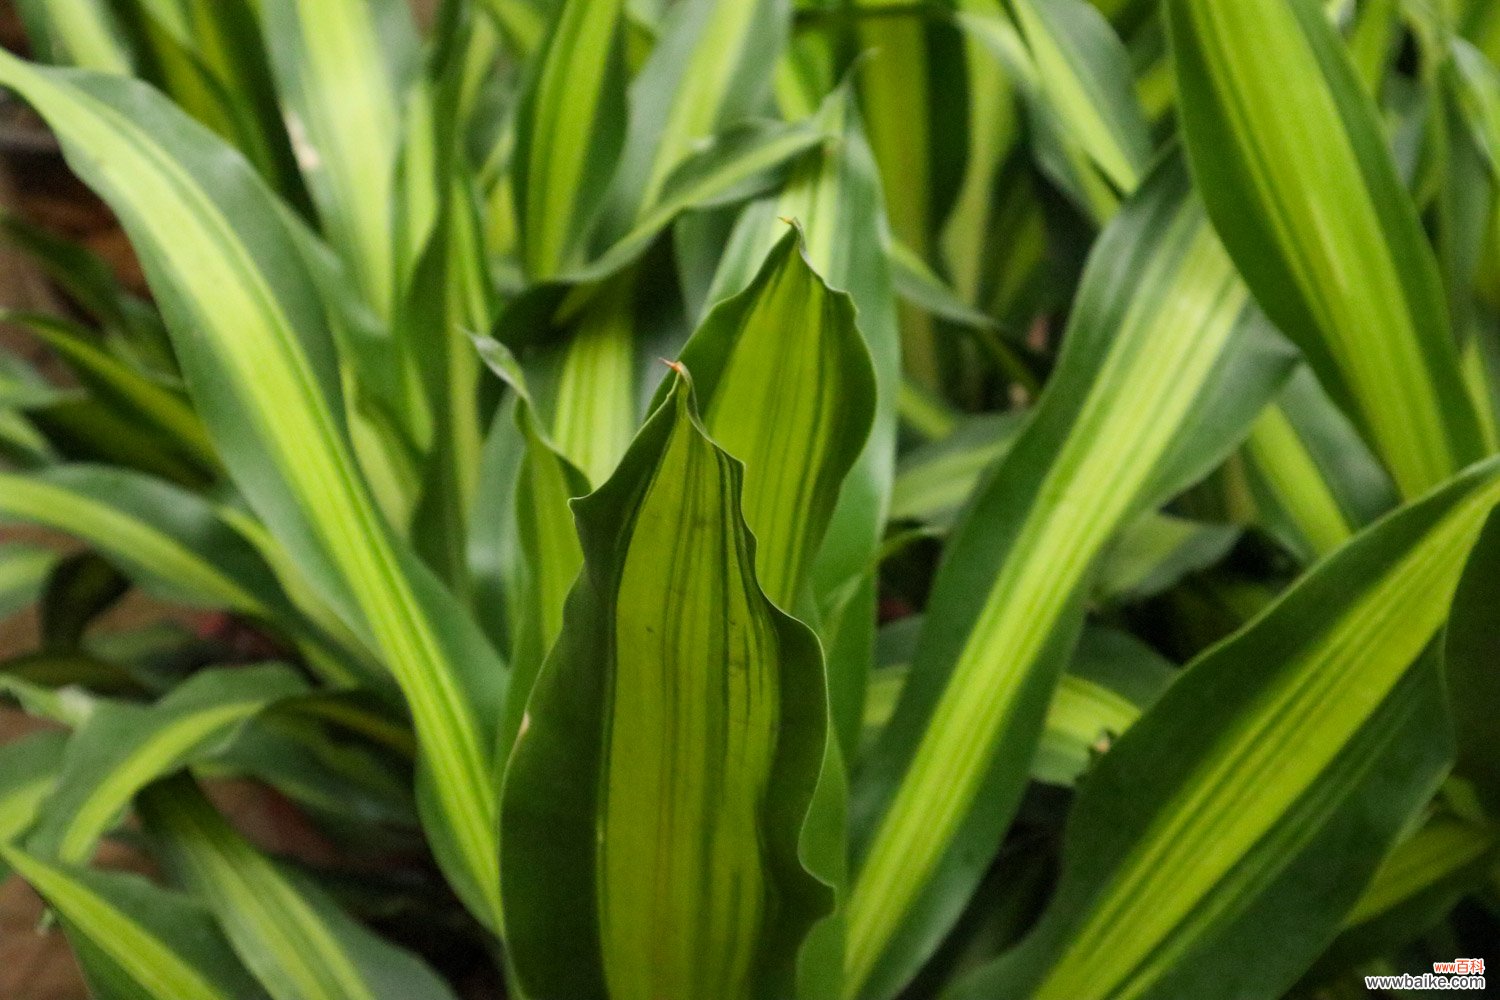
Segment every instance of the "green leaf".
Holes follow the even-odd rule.
[[[891,247],[892,277],[898,292],[906,303],[919,307],[935,317],[984,331],[991,331],[996,325],[995,321],[984,313],[966,304],[916,252],[898,240],[893,240]]]
[[[466,553],[474,609],[479,612],[479,621],[496,648],[509,649],[514,643],[521,602],[523,558],[515,525],[518,475],[526,449],[515,420],[516,397],[512,393],[497,406],[486,436],[477,473],[477,487]],[[514,706],[507,697],[507,710],[514,711]]]
[[[394,212],[397,156],[403,121],[402,106],[416,66],[415,34],[406,5],[396,0],[266,0],[260,4],[265,35],[298,161],[332,246],[341,254],[368,302],[378,315],[389,316],[395,302],[397,253]]]
[[[1442,625],[1470,549],[1500,496],[1500,461],[1478,465],[1424,499],[1386,518],[1324,561],[1234,638],[1202,655],[1101,761],[1084,786],[1065,837],[1063,873],[1052,906],[1027,943],[954,993],[954,997],[1001,998],[1182,997],[1221,992],[1242,996],[1279,996],[1327,942],[1398,834],[1430,795],[1451,760],[1451,737],[1442,722],[1442,691],[1433,656],[1421,656]]]
[[[584,311],[560,352],[553,392],[551,428],[559,451],[582,471],[590,484],[602,484],[612,473],[628,447],[638,421],[637,336],[636,308],[638,275],[631,269],[606,281]]]
[[[1155,595],[1168,589],[1189,573],[1204,569],[1220,561],[1239,538],[1239,530],[1236,526],[1199,522],[1170,515],[1150,514],[1123,530],[1104,556],[1096,588],[1100,596],[1114,601],[1132,601]]]
[[[863,448],[874,416],[876,385],[868,351],[856,325],[853,303],[848,295],[831,291],[805,258],[802,234],[790,228],[769,254],[754,282],[743,292],[713,309],[681,353],[681,361],[693,373],[703,406],[703,421],[716,444],[744,464],[742,504],[745,520],[756,539],[756,577],[767,596],[783,610],[795,611],[836,504],[843,480]]]
[[[210,908],[237,954],[276,1000],[376,1000],[381,997],[450,1000],[453,995],[444,982],[412,955],[384,941],[347,914],[309,878],[272,861],[235,831],[186,775],[154,785],[142,795],[138,804],[147,830],[175,881]]]
[[[1400,0],[1375,0],[1360,5],[1356,13],[1356,20],[1348,36],[1351,59],[1368,91],[1378,97],[1399,40],[1401,5]]]
[[[891,235],[925,261],[930,257],[941,200],[949,190],[940,155],[943,140],[963,142],[962,129],[945,132],[946,114],[961,120],[962,108],[958,102],[941,98],[946,73],[954,73],[953,83],[958,83],[956,64],[962,53],[949,28],[899,9],[889,15],[860,18],[852,27],[858,49],[869,53],[869,65],[854,77],[868,146],[878,171],[881,199]],[[942,352],[930,316],[908,305],[899,309],[902,370],[923,388],[937,389],[942,375]],[[890,0],[868,4],[874,10],[898,6]],[[845,287],[833,278],[836,287]]]
[[[9,843],[21,837],[31,826],[56,783],[67,739],[65,735],[56,731],[42,730],[0,746],[0,844]]]
[[[1127,54],[1118,37],[1096,10],[1084,0],[1004,0],[1030,53],[1039,83],[1052,107],[1115,190],[1123,195],[1131,193],[1143,179],[1153,151],[1149,129],[1135,96]]]
[[[893,494],[892,521],[920,521],[924,535],[946,535],[985,480],[985,473],[1000,461],[1024,426],[1030,413],[1018,411],[970,416],[948,436],[914,449],[902,458]],[[1151,512],[1123,528],[1106,551],[1096,587],[1097,595],[1106,599],[1133,599],[1161,592],[1186,574],[1217,562],[1233,543],[1238,533],[1233,527],[1198,522]]]
[[[96,74],[39,69],[0,53],[0,81],[23,95],[57,131],[73,169],[104,197],[124,223],[165,314],[192,398],[237,486],[327,602],[383,655],[411,708],[422,751],[418,780],[423,816],[443,870],[479,918],[498,925],[497,808],[491,780],[493,737],[506,670],[468,616],[384,522],[357,468],[344,424],[331,341],[319,291],[302,265],[302,247],[279,207],[243,159],[144,86]]]
[[[699,144],[716,134],[725,125],[761,115],[767,102],[771,74],[787,36],[791,12],[790,0],[689,0],[673,7],[646,64],[630,86],[630,123],[613,187],[611,213],[634,221],[658,201],[673,170],[690,158]]]
[[[900,375],[900,339],[889,262],[889,234],[882,214],[879,176],[850,91],[843,87],[828,96],[815,118],[821,132],[837,137],[796,163],[781,192],[753,203],[740,215],[706,300],[715,304],[749,286],[773,248],[785,237],[785,218],[801,224],[806,258],[830,289],[850,295],[875,374],[877,404],[868,440],[845,482],[813,570],[836,724],[844,753],[852,753],[858,743],[863,692],[874,640],[873,573],[887,518],[894,467]]]
[[[507,944],[525,992],[586,1000],[650,1000],[661,996],[745,998],[789,994],[795,951],[814,920],[831,908],[831,893],[803,868],[798,845],[827,740],[827,706],[816,640],[763,595],[754,575],[754,542],[739,512],[740,465],[711,443],[693,411],[689,383],[681,374],[608,483],[576,504],[586,568],[569,600],[563,631],[539,678],[508,771],[504,795],[502,848]]]
[[[120,702],[101,702],[78,728],[65,753],[56,788],[26,845],[38,857],[57,858],[70,864],[89,861],[100,837],[111,830],[136,793],[148,784],[230,741],[241,725],[277,701],[302,693],[306,687],[287,667],[268,667],[215,670],[197,675],[150,708]]]
[[[410,358],[431,418],[430,440],[421,461],[421,490],[409,534],[426,563],[460,596],[468,589],[463,555],[480,449],[480,364],[470,340],[471,331],[488,329],[493,321],[489,277],[486,273],[471,180],[460,169],[457,92],[460,79],[455,68],[447,67],[428,101],[425,92],[412,100],[425,113],[411,115],[415,134],[408,140],[404,165],[408,178],[404,210],[406,255],[413,257],[395,324],[395,341]]]
[[[167,336],[160,317],[153,307],[126,289],[104,260],[84,247],[63,239],[10,213],[0,211],[0,228],[5,240],[27,255],[81,309],[98,322],[112,342],[111,348],[137,361],[140,369],[169,373],[174,371]]]
[[[1461,897],[1471,892],[1496,857],[1497,833],[1491,827],[1438,814],[1399,843],[1380,866],[1345,919],[1343,929],[1305,979],[1315,982],[1348,976],[1352,966],[1393,953],[1431,930]]]
[[[1071,662],[1054,695],[1031,771],[1034,781],[1070,787],[1085,777],[1097,758],[1108,750],[1162,694],[1177,674],[1173,666],[1129,634],[1092,625],[1084,629]]]
[[[184,456],[181,450],[133,416],[128,416],[98,399],[80,391],[57,393],[50,398],[29,403],[24,407],[24,415],[55,450],[57,456],[70,462],[96,462],[134,469],[200,491],[213,485],[215,475],[207,474],[199,461]]]
[[[313,214],[278,100],[269,56],[259,23],[259,4],[252,0],[136,0],[130,5],[138,9],[132,17],[149,48],[159,86],[189,112],[237,146],[279,193],[300,210]]]
[[[1089,216],[1102,225],[1118,210],[1121,198],[1130,194],[1146,174],[1152,148],[1143,113],[1136,99],[1127,56],[1113,30],[1080,0],[1032,0],[1011,10],[1016,19],[1004,17],[999,0],[967,0],[956,22],[1006,67],[1024,100],[1034,136],[1033,153],[1041,169]]]
[[[514,184],[527,276],[534,281],[550,278],[581,262],[579,256],[614,169],[625,134],[626,94],[623,42],[623,0],[564,0],[550,35],[535,60],[532,78],[518,113]]]
[[[1096,758],[1156,700],[1175,676],[1172,665],[1128,634],[1101,627],[1085,627],[1066,674],[1060,680],[1052,700],[1030,773],[1032,780],[1065,787],[1074,785]],[[865,725],[873,737],[890,721],[908,675],[921,624],[920,619],[908,619],[887,626],[881,631],[882,657],[889,657],[874,672],[866,705]]]
[[[39,604],[39,629],[42,646],[52,649],[73,649],[80,646],[88,629],[102,615],[116,605],[129,589],[129,582],[111,563],[94,553],[82,552],[59,559],[46,583]]]
[[[505,380],[515,394],[514,421],[524,447],[515,482],[514,520],[525,567],[525,579],[519,581],[520,610],[512,653],[512,694],[500,735],[498,760],[508,760],[510,746],[520,727],[525,698],[562,627],[565,604],[584,562],[569,502],[589,491],[586,479],[557,448],[540,424],[523,372],[509,351],[497,341],[482,339],[477,342],[480,354],[498,376]]]
[[[12,847],[0,845],[0,856],[45,899],[61,920],[93,994],[103,1000],[239,1000],[260,995],[255,983],[238,963],[208,913],[180,896],[156,888],[138,876],[109,873],[48,863]]]
[[[1464,36],[1493,61],[1500,57],[1500,12],[1491,5],[1476,1],[1467,4],[1467,12],[1462,18],[1462,28]]]
[[[1397,505],[1397,495],[1389,477],[1351,424],[1331,402],[1306,367],[1299,367],[1276,404],[1266,410],[1253,429],[1244,452],[1252,492],[1270,530],[1309,562],[1336,549],[1354,533]]]
[[[289,798],[323,834],[333,839],[352,863],[391,849],[409,849],[420,836],[410,765],[416,744],[405,721],[394,719],[384,706],[372,705],[354,695],[307,693],[282,701],[244,723],[228,743],[214,747],[191,762],[192,773],[203,779],[251,779],[265,784]]]
[[[816,559],[836,510],[843,484],[868,440],[876,410],[876,377],[848,295],[831,291],[807,261],[802,234],[794,228],[781,237],[746,290],[714,307],[682,352],[682,362],[698,376],[704,402],[704,423],[717,444],[744,463],[742,506],[746,524],[756,539],[755,568],[760,587],[773,603],[817,621],[817,599],[809,587]],[[809,870],[828,879],[844,868],[845,843],[841,832],[825,837],[819,834],[842,826],[846,781],[836,742],[829,741],[809,828],[815,832],[805,850],[826,855]],[[855,619],[872,611],[856,598],[845,612]],[[836,952],[822,960],[836,972]]]
[[[1269,318],[1296,342],[1336,402],[1350,415],[1390,470],[1405,498],[1420,495],[1484,453],[1480,428],[1464,384],[1434,255],[1386,147],[1378,111],[1358,79],[1346,49],[1314,0],[1252,0],[1228,5],[1204,0],[1171,0],[1167,7],[1176,65],[1182,122],[1193,170],[1217,229]]]
[[[53,550],[20,542],[0,543],[0,621],[36,601],[57,557]]]
[[[1058,364],[1030,422],[989,478],[948,547],[929,600],[931,607],[911,678],[892,724],[855,779],[854,829],[868,832],[855,849],[861,864],[849,905],[848,996],[888,996],[908,978],[949,927],[992,856],[1019,800],[1053,689],[1079,629],[1093,566],[1120,528],[1202,476],[1240,439],[1290,368],[1287,352],[1259,326],[1245,290],[1189,191],[1180,163],[1167,161],[1106,230],[1092,252]]]
[[[17,353],[0,352],[0,405],[17,408],[44,406],[63,395],[64,391],[58,389],[37,370],[35,366]]]
[[[307,651],[316,667],[328,671],[328,680],[350,684],[371,672],[368,655],[357,646],[334,653],[331,640],[294,608],[262,556],[210,502],[171,485],[124,469],[83,465],[61,465],[28,474],[0,473],[0,518],[42,525],[74,536],[106,555],[142,587],[162,599],[197,607],[222,608],[250,617],[308,643]]]
[[[1496,845],[1496,832],[1473,823],[1447,818],[1436,818],[1399,844],[1384,861],[1345,920],[1346,927],[1358,927],[1390,913],[1405,903],[1484,859]]]
[[[147,431],[163,439],[163,445],[184,461],[197,467],[201,478],[212,481],[220,466],[202,424],[180,391],[146,377],[106,351],[94,335],[72,323],[52,317],[0,310],[0,322],[22,324],[66,362],[92,396],[116,412],[121,418],[137,422]]]
[[[1353,534],[1354,528],[1307,445],[1282,407],[1271,406],[1257,423],[1246,445],[1247,468],[1252,492],[1262,494],[1256,501],[1260,516],[1282,541],[1308,561],[1334,550]]]
[[[1024,410],[968,417],[946,436],[907,452],[900,460],[892,494],[890,516],[893,521],[916,521],[939,527],[948,527],[960,513],[982,481],[985,471],[994,466],[1009,448],[1029,415]]]
[[[965,31],[964,57],[968,78],[968,154],[962,184],[944,226],[941,241],[944,262],[961,301],[974,305],[991,301],[985,290],[1000,276],[991,270],[999,256],[1027,243],[1016,239],[1020,228],[1001,214],[1020,184],[1003,184],[997,179],[1006,166],[1022,159],[1023,128],[1015,84],[1002,66],[984,50],[983,43]],[[959,10],[987,7],[985,0],[966,0]],[[1021,275],[1006,272],[1004,280],[1014,280]],[[1040,207],[1028,200],[1032,212]],[[1003,241],[992,238],[1004,232]]]
[[[483,0],[484,4],[499,25],[506,40],[517,55],[524,58],[533,54],[544,41],[550,14],[559,4],[554,0]]]
[[[21,0],[17,5],[31,43],[39,58],[55,63],[74,65],[106,72],[128,74],[132,73],[135,56],[126,44],[117,18],[104,0]]]
[[[890,499],[896,441],[901,345],[889,260],[890,237],[883,212],[879,173],[849,87],[838,87],[823,102],[814,119],[819,129],[834,138],[796,163],[782,190],[749,206],[737,221],[706,298],[710,307],[749,286],[778,242],[785,239],[787,218],[801,224],[806,258],[831,290],[849,294],[875,375],[875,412],[866,444],[845,480],[812,572],[837,747],[830,744],[804,843],[809,869],[842,894],[847,881],[846,780],[843,761],[855,755],[860,739],[864,696],[875,639],[876,595],[874,572]],[[798,980],[803,993],[811,998],[839,995],[842,916],[835,915],[816,928],[804,947]]]
[[[564,274],[566,281],[589,281],[608,277],[639,257],[657,236],[673,221],[688,210],[710,208],[745,199],[772,188],[785,178],[788,165],[829,138],[816,120],[793,123],[750,121],[729,130],[677,166],[664,182],[657,200],[623,233],[605,229],[600,236],[606,247],[591,261]]]
[[[1453,720],[1458,736],[1457,774],[1471,783],[1485,809],[1493,815],[1500,810],[1500,742],[1493,724],[1494,712],[1500,709],[1500,672],[1494,668],[1500,653],[1500,626],[1493,611],[1500,597],[1500,574],[1495,570],[1500,553],[1500,517],[1492,517],[1477,545],[1454,600],[1444,646],[1444,658]]]

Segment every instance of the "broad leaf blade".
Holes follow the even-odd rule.
[[[625,135],[625,104],[623,0],[564,0],[550,34],[533,65],[533,76],[517,120],[515,178],[516,206],[523,236],[522,246],[528,278],[544,280],[582,262],[578,258],[601,201]]]
[[[1428,497],[1384,519],[1316,567],[1270,609],[1232,639],[1204,654],[1103,759],[1084,788],[1069,826],[1062,881],[1051,909],[1029,942],[956,995],[977,998],[1179,997],[1222,988],[1239,995],[1278,996],[1329,940],[1391,843],[1431,793],[1452,757],[1451,735],[1440,725],[1442,694],[1433,656],[1421,656],[1442,625],[1470,550],[1500,495],[1500,463],[1478,465]]]
[[[874,415],[876,386],[868,351],[855,323],[854,306],[847,295],[830,291],[805,258],[801,233],[791,230],[776,244],[750,288],[714,309],[682,352],[682,362],[693,372],[703,404],[703,421],[717,444],[745,465],[743,501],[745,521],[756,538],[756,576],[768,597],[784,610],[795,610],[838,499],[843,480],[864,446]]]
[[[1298,344],[1329,391],[1364,432],[1408,499],[1423,493],[1484,453],[1479,424],[1465,387],[1435,258],[1387,148],[1377,109],[1361,85],[1341,41],[1314,0],[1247,0],[1229,5],[1210,0],[1173,0],[1167,5],[1185,136],[1192,165],[1216,228],[1270,319]]]
[[[767,100],[771,73],[788,32],[792,4],[786,0],[689,0],[674,6],[648,61],[630,87],[631,119],[614,185],[612,212],[629,219],[638,218],[657,202],[672,171],[724,125],[761,115]]]
[[[75,864],[90,860],[99,838],[111,830],[138,790],[231,739],[240,726],[277,701],[305,692],[305,685],[286,667],[266,667],[206,672],[195,676],[151,708],[116,702],[100,703],[70,740],[55,790],[26,845],[33,854]]]
[[[1117,529],[1205,474],[1240,437],[1287,372],[1290,358],[1259,329],[1243,286],[1188,190],[1180,164],[1167,162],[1106,231],[1093,253],[1058,366],[1028,426],[993,472],[949,546],[929,601],[931,609],[906,693],[891,725],[855,782],[855,824],[873,831],[857,851],[862,860],[850,906],[849,993],[883,997],[903,983],[951,924],[982,873],[1019,800],[1051,694],[1079,628],[1092,568]]]
[[[276,1000],[377,1000],[382,997],[409,997],[415,1000],[451,1000],[452,994],[442,980],[411,955],[382,940],[343,911],[309,879],[271,861],[235,831],[186,776],[155,785],[142,796],[139,807],[147,828],[174,879],[211,909],[237,953]]]
[[[128,75],[132,72],[136,57],[124,40],[122,30],[114,13],[104,0],[21,0],[17,5],[31,43],[39,57],[58,64],[65,64]]]
[[[229,949],[208,913],[180,896],[160,890],[138,877],[51,864],[15,849],[0,845],[0,861],[6,862],[38,892],[59,916],[94,995],[106,1000],[240,1000],[261,993]]]
[[[42,731],[26,736],[0,747],[0,844],[8,843],[20,837],[31,825],[55,785],[66,743],[66,735],[53,731]]]
[[[414,31],[406,6],[396,0],[273,0],[259,5],[278,86],[303,173],[316,202],[323,227],[355,277],[368,303],[379,315],[388,316],[394,304],[397,276],[395,205],[397,153],[402,129],[402,107],[415,65]]]
[[[332,346],[319,291],[301,266],[303,248],[277,205],[244,160],[146,87],[95,74],[40,69],[0,53],[0,81],[21,93],[57,130],[72,165],[114,208],[132,239],[165,314],[194,402],[238,487],[325,598],[354,630],[380,649],[411,707],[423,752],[418,790],[439,863],[480,919],[498,924],[497,807],[490,779],[493,731],[505,678],[503,666],[464,611],[385,524],[357,468],[343,421]]]
[[[780,194],[757,201],[743,212],[722,258],[707,299],[710,306],[748,287],[771,251],[786,235],[784,218],[798,221],[805,236],[805,256],[830,289],[849,294],[876,375],[876,409],[868,440],[846,480],[813,571],[828,665],[830,693],[842,748],[852,754],[858,739],[861,700],[874,639],[874,565],[886,522],[894,471],[901,350],[888,253],[889,235],[883,215],[878,172],[858,117],[852,94],[842,88],[828,97],[818,114],[819,129],[837,137],[797,163]]]
[[[788,994],[797,947],[813,921],[831,906],[830,892],[803,869],[798,845],[827,740],[827,707],[816,643],[806,629],[777,610],[755,583],[753,542],[739,511],[739,465],[712,444],[692,410],[688,381],[681,375],[608,484],[576,504],[586,569],[570,599],[562,633],[539,679],[506,777],[502,842],[507,941],[523,988],[536,995],[595,1000],[648,1000],[663,996],[751,997]]]

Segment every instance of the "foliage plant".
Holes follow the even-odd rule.
[[[1360,974],[1416,972],[1500,942],[1500,518],[1500,5],[1484,0],[448,0],[419,26],[404,0],[22,0],[30,57],[0,52],[0,86],[50,128],[67,166],[119,219],[150,287],[137,295],[92,253],[12,213],[3,228],[67,296],[63,314],[3,313],[50,352],[65,379],[0,355],[0,517],[43,528],[0,546],[0,611],[36,604],[42,642],[0,666],[0,693],[48,726],[0,749],[0,865],[43,897],[97,997],[172,1000],[512,997],[534,1000],[1194,1000],[1363,995]],[[135,587],[201,624],[102,629],[97,618]],[[276,845],[249,835],[224,792],[256,788],[301,835]],[[96,864],[105,837],[144,854],[151,878]]]

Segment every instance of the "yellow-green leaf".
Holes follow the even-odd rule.
[[[1172,0],[1167,4],[1184,134],[1192,165],[1215,226],[1267,315],[1299,346],[1329,392],[1361,429],[1408,499],[1424,493],[1485,453],[1480,427],[1465,385],[1436,261],[1410,197],[1397,174],[1375,104],[1360,82],[1346,48],[1315,0]]]
[[[104,0],[19,0],[17,7],[37,56],[54,63],[73,65],[108,72],[131,74],[136,56],[124,42],[118,20]]]
[[[41,730],[0,747],[0,843],[7,843],[18,838],[30,827],[55,784],[67,738],[60,732]]]
[[[959,914],[953,903],[976,884],[1019,799],[1054,686],[1081,624],[1083,601],[1098,558],[1122,526],[1206,472],[1240,437],[1289,369],[1288,353],[1264,337],[1248,307],[1248,295],[1189,191],[1181,164],[1167,161],[1105,232],[1093,253],[1056,370],[1030,422],[988,480],[949,543],[932,595],[911,678],[892,723],[855,779],[854,828],[872,831],[855,846],[860,865],[850,900],[846,996],[887,996],[905,981]]]
[[[211,909],[241,960],[277,1000],[380,1000],[397,997],[415,1000],[451,1000],[452,994],[442,980],[413,956],[381,939],[346,913],[308,878],[269,859],[237,833],[185,775],[153,786],[142,795],[138,807],[149,832],[174,879]]]
[[[547,279],[576,264],[623,142],[626,118],[623,55],[623,0],[565,0],[550,34],[534,63],[532,79],[517,122],[516,203],[523,237],[522,248],[529,279]]]
[[[875,411],[875,380],[867,348],[856,326],[853,304],[847,295],[830,291],[805,258],[801,234],[793,229],[782,237],[747,290],[721,304],[709,315],[682,352],[682,362],[693,372],[703,400],[704,423],[717,444],[744,464],[743,515],[756,539],[756,574],[762,588],[780,608],[794,610],[838,498],[842,481],[864,446]]]
[[[1052,1000],[1197,996],[1221,988],[1235,995],[1280,996],[1330,938],[1391,845],[1451,765],[1452,735],[1442,721],[1443,693],[1433,657],[1422,655],[1442,626],[1471,548],[1500,497],[1500,461],[1479,464],[1427,497],[1385,518],[1324,561],[1233,639],[1204,653],[1103,759],[1084,787],[1065,838],[1063,875],[1053,905],[1027,943],[955,994],[964,998]]]
[[[150,708],[119,702],[101,702],[76,731],[64,756],[56,790],[50,797],[26,846],[34,854],[73,863],[88,862],[100,837],[111,830],[139,789],[228,741],[243,723],[279,700],[304,692],[306,686],[286,667],[263,667],[212,671],[197,675]]]
[[[179,896],[159,890],[138,876],[114,874],[48,863],[0,843],[0,857],[40,894],[61,920],[94,996],[116,1000],[235,1000],[256,995],[257,986],[234,957],[207,912]]]
[[[356,279],[367,303],[381,316],[389,316],[394,304],[397,257],[395,223],[397,154],[403,126],[402,108],[415,57],[413,27],[399,20],[408,14],[405,5],[395,0],[263,0],[261,16],[299,166],[317,204],[324,230]]]
[[[569,601],[563,629],[536,685],[505,781],[502,841],[507,943],[522,988],[533,995],[588,1000],[654,1000],[661,997],[715,997],[733,1000],[789,995],[796,951],[812,923],[831,906],[831,893],[802,866],[798,844],[825,750],[828,712],[818,648],[810,632],[775,608],[756,583],[752,538],[740,513],[740,465],[713,444],[694,413],[688,380],[681,374],[608,483],[576,504],[586,567]]]
[[[771,72],[786,37],[791,11],[789,0],[688,0],[674,5],[648,61],[631,85],[631,119],[613,195],[621,203],[614,211],[637,217],[658,200],[670,173],[723,126],[761,113],[767,98]]]
[[[243,158],[145,86],[102,75],[39,68],[0,53],[0,82],[21,93],[53,126],[74,169],[110,203],[130,236],[165,315],[192,399],[236,485],[328,603],[380,652],[407,699],[421,746],[418,795],[436,854],[450,880],[479,918],[498,925],[497,804],[492,782],[493,729],[502,699],[505,668],[463,609],[385,523],[355,462],[343,415],[331,334],[314,276],[303,269],[303,245],[276,203]]]

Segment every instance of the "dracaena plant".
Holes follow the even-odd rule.
[[[1500,941],[1500,630],[1500,448],[1500,7],[1487,0],[948,0],[446,0],[419,25],[404,0],[20,0],[30,54],[0,53],[0,86],[54,135],[61,157],[12,157],[11,169],[71,171],[113,211],[150,289],[133,293],[108,264],[11,210],[4,233],[53,280],[63,311],[3,313],[51,359],[41,375],[19,353],[0,355],[0,517],[35,529],[0,546],[0,612],[37,604],[38,646],[4,652],[0,695],[50,725],[0,748],[0,869],[28,882],[55,915],[95,996],[162,1000],[513,997],[534,1000],[1178,1000],[1359,995],[1364,974],[1416,973]],[[95,620],[133,587],[199,625],[121,629]],[[225,789],[250,787],[301,833],[274,845],[251,835]],[[150,878],[99,863],[106,837],[142,854]]]

